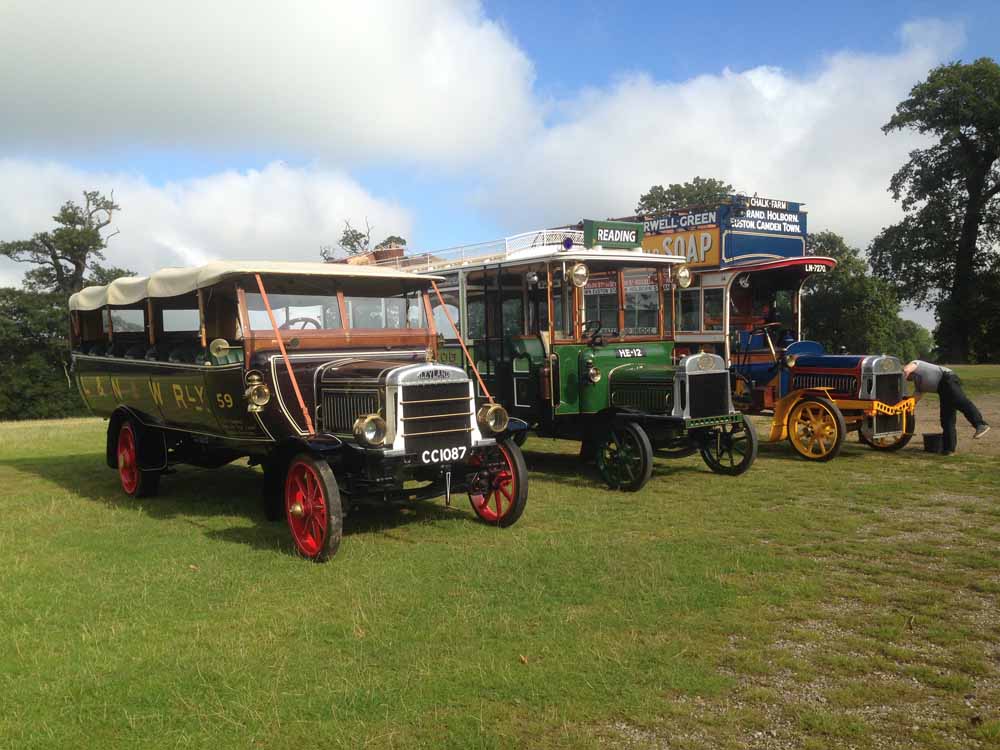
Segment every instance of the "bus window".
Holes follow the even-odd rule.
[[[624,331],[625,336],[645,336],[658,334],[659,297],[657,293],[657,275],[655,269],[627,269],[623,273],[625,326]]]
[[[704,289],[704,321],[703,330],[708,331],[723,331],[723,307],[724,290],[720,288]]]
[[[600,321],[602,334],[613,336],[618,335],[618,284],[616,271],[593,273],[584,289],[585,322]]]
[[[436,331],[446,340],[454,341],[457,337],[454,328],[448,319],[449,315],[456,329],[461,330],[461,316],[459,290],[457,286],[451,286],[447,287],[439,286],[444,305],[443,306],[435,293],[430,295],[433,320]]]
[[[701,314],[701,290],[697,288],[691,289],[678,289],[676,293],[677,306],[676,317],[678,331],[689,332],[696,332],[700,330]]]

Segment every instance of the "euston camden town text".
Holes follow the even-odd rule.
[[[798,213],[776,210],[748,209],[738,218],[734,218],[731,222],[731,228],[755,231],[795,234],[801,233],[800,217]]]

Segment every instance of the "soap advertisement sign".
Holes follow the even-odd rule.
[[[685,258],[687,265],[694,267],[709,266],[718,266],[720,262],[720,235],[717,210],[695,210],[678,212],[644,221],[645,236],[643,243],[643,250],[660,254],[679,255]]]

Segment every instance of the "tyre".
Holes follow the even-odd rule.
[[[140,469],[139,458],[139,444],[141,431],[137,424],[131,419],[126,418],[122,420],[119,426],[116,444],[117,467],[122,488],[127,495],[137,498],[153,496],[158,492],[160,477],[160,472]]]
[[[859,428],[858,434],[860,441],[874,450],[888,452],[900,450],[910,442],[913,436],[914,428],[914,422],[913,415],[904,415],[904,429],[901,435],[894,437],[868,439]]]
[[[734,476],[742,474],[749,469],[756,459],[758,450],[758,438],[753,425],[745,415],[740,423],[728,423],[716,429],[708,431],[700,449],[703,460],[712,471],[719,474]]]
[[[845,421],[838,407],[829,399],[818,396],[809,396],[796,403],[789,412],[787,423],[788,439],[794,450],[801,456],[809,460],[820,461],[828,461],[836,457],[840,452],[846,432]]]
[[[650,478],[652,470],[652,448],[647,433],[640,425],[633,423],[625,423],[616,427],[609,427],[597,445],[596,458],[598,468],[602,476],[610,488],[633,492],[641,489]]]
[[[317,562],[325,562],[337,552],[342,538],[342,514],[340,494],[336,480],[328,464],[305,452],[294,457],[288,465],[285,476],[284,495],[286,518],[297,550],[302,556]]]
[[[485,523],[501,527],[510,527],[521,517],[526,504],[528,492],[528,474],[523,454],[513,440],[508,439],[501,442],[487,454],[475,457],[473,465],[480,466],[471,482],[472,488],[469,492],[470,503],[478,518]]]

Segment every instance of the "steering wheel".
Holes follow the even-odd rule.
[[[309,323],[318,330],[322,329],[323,327],[320,321],[311,317],[297,317],[286,320],[279,328],[282,330],[290,329],[293,324],[298,323],[302,324],[299,330],[304,330]]]
[[[603,327],[601,320],[593,320],[589,321],[584,321],[582,328],[582,332],[584,336],[588,335],[586,330],[591,326],[596,326],[593,333],[590,336],[589,346],[593,346],[599,344],[603,344],[603,340],[599,342],[598,337]]]

